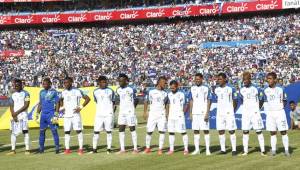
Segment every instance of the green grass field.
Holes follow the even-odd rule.
[[[292,153],[292,157],[288,158],[283,155],[283,149],[280,135],[277,137],[278,155],[274,157],[260,157],[257,138],[252,131],[250,138],[249,150],[250,154],[246,157],[239,156],[237,157],[232,157],[230,151],[230,144],[229,135],[227,135],[226,143],[229,151],[227,155],[217,155],[219,148],[218,136],[215,130],[211,132],[211,146],[212,156],[205,156],[203,136],[201,134],[201,148],[202,154],[197,156],[183,156],[183,147],[181,135],[176,135],[176,149],[178,152],[171,156],[164,155],[160,156],[157,155],[158,136],[157,132],[153,134],[152,143],[154,152],[148,155],[140,154],[134,155],[129,152],[123,155],[110,154],[106,155],[106,134],[101,134],[98,154],[78,156],[76,153],[77,147],[77,138],[74,132],[72,134],[71,143],[73,151],[72,155],[55,155],[53,143],[51,134],[49,130],[47,131],[46,154],[32,154],[28,156],[24,155],[23,136],[18,136],[17,154],[14,156],[5,156],[10,149],[10,132],[7,130],[0,132],[0,169],[6,170],[10,169],[15,170],[20,169],[24,170],[28,169],[33,170],[51,170],[60,169],[65,170],[69,169],[74,170],[80,169],[89,170],[99,170],[103,169],[107,170],[111,169],[115,170],[120,169],[124,170],[127,169],[133,170],[138,169],[162,169],[166,170],[183,169],[229,169],[233,170],[274,169],[282,170],[283,169],[300,169],[299,165],[300,157],[300,131],[289,131],[290,146]],[[139,124],[138,129],[138,144],[142,150],[144,146],[145,136],[145,122],[141,116],[141,105],[138,109]],[[87,127],[84,131],[84,141],[85,151],[88,152],[91,148],[93,130]],[[33,128],[30,132],[31,144],[33,150],[38,148],[38,130]],[[242,138],[241,131],[237,131],[237,138],[238,152],[242,152]],[[113,149],[117,150],[119,146],[118,139],[118,134],[116,129],[113,134]],[[265,132],[265,140],[267,152],[270,148],[270,135]],[[131,136],[127,129],[126,138],[126,144],[131,150]],[[193,138],[192,131],[188,131],[189,135],[190,151],[193,151]],[[168,138],[166,135],[165,147],[167,150],[168,144]],[[5,108],[0,108],[0,115],[4,112]],[[63,137],[63,132],[61,128],[59,131],[61,137]],[[61,138],[61,143],[63,148],[64,140]]]

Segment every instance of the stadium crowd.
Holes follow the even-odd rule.
[[[190,20],[146,25],[122,25],[106,27],[65,28],[14,30],[0,30],[0,50],[27,50],[25,57],[13,57],[1,62],[0,80],[1,84],[0,93],[7,95],[11,85],[11,80],[16,77],[24,80],[27,86],[41,86],[42,77],[52,77],[55,87],[62,87],[63,78],[67,76],[74,77],[76,87],[96,85],[96,78],[100,75],[105,75],[111,80],[110,84],[115,84],[118,73],[125,73],[129,75],[133,84],[139,87],[145,83],[149,85],[154,83],[157,76],[164,75],[171,79],[179,79],[183,86],[190,86],[192,77],[196,72],[202,72],[205,76],[206,81],[211,85],[215,85],[215,75],[221,71],[225,71],[233,84],[240,85],[240,75],[243,70],[248,70],[252,72],[258,84],[263,85],[265,72],[276,71],[281,79],[281,84],[285,85],[300,79],[300,31],[300,17],[299,12],[276,16],[257,16],[249,18],[229,19]],[[231,48],[223,47],[206,49],[199,46],[204,42],[236,41],[237,40],[261,40],[262,44]]]

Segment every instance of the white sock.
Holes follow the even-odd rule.
[[[271,147],[272,151],[276,151],[277,138],[276,135],[271,135]]]
[[[81,131],[78,135],[78,137],[79,149],[83,149],[83,134]]]
[[[287,133],[286,135],[282,135],[282,139],[283,145],[285,149],[285,151],[288,151],[289,149],[289,139]]]
[[[159,137],[159,149],[163,149],[164,142],[165,136],[165,134],[160,134]]]
[[[25,149],[28,150],[30,149],[30,142],[29,133],[25,133],[24,141],[25,145]]]
[[[133,145],[134,145],[134,150],[137,150],[137,135],[136,131],[132,131],[131,133]]]
[[[219,139],[221,147],[221,151],[225,151],[224,152],[226,151],[225,145],[226,141],[225,134],[221,135],[219,135]]]
[[[258,139],[261,151],[261,152],[265,152],[265,150],[264,137],[262,133],[260,134],[258,134]]]
[[[199,151],[200,135],[201,134],[194,134],[194,139],[195,151]]]
[[[16,135],[15,134],[11,134],[11,149],[14,150],[15,150],[16,144]]]
[[[249,134],[243,134],[243,142],[244,152],[247,153],[248,153],[248,146],[249,138]]]
[[[147,133],[146,138],[146,148],[150,149],[148,148],[150,148],[151,140],[151,135],[148,135]]]
[[[107,133],[107,149],[111,149],[112,141],[112,133]]]
[[[186,134],[182,136],[183,141],[184,145],[184,151],[188,151],[188,135]],[[199,146],[199,145],[198,144],[198,146]]]
[[[232,148],[232,151],[236,151],[236,135],[235,134],[231,134],[230,136]]]
[[[174,145],[175,139],[175,135],[169,135],[169,139],[170,151],[174,151]]]
[[[206,150],[208,152],[210,152],[210,135],[209,134],[205,134],[204,136],[205,140]]]
[[[65,149],[70,149],[70,134],[65,134]]]
[[[93,139],[93,149],[97,149],[97,145],[99,138],[99,134],[94,134]]]
[[[120,148],[121,151],[125,151],[125,140],[124,142],[125,138],[125,132],[119,132],[119,136]]]

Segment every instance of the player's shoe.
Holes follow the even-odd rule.
[[[133,150],[132,154],[138,154],[139,152],[139,150]]]
[[[125,154],[127,152],[125,150],[121,150],[115,153],[118,155]]]
[[[189,151],[187,150],[186,150],[182,153],[185,155],[189,155]]]
[[[212,153],[208,150],[207,152],[206,150],[206,156],[210,156],[211,154]]]
[[[55,154],[59,154],[60,152],[58,148],[56,151],[55,149]]]
[[[151,153],[151,149],[149,148],[145,148],[144,152],[142,153],[147,154]]]
[[[290,157],[291,156],[289,152],[290,151],[285,151],[285,155],[286,157]]]
[[[199,155],[200,153],[200,151],[199,150],[195,150],[195,151],[190,154],[193,155]]]
[[[225,155],[226,153],[226,151],[221,151],[217,154],[220,155]]]
[[[175,152],[170,150],[165,154],[169,155],[173,155],[174,153]]]
[[[236,151],[232,151],[232,156],[237,156],[237,152]]]
[[[240,155],[243,156],[247,156],[248,154],[248,152],[244,152]]]
[[[16,151],[14,150],[11,151],[5,155],[11,156],[9,155],[16,155]]]
[[[83,149],[78,149],[77,154],[81,156],[82,155],[84,154]]]
[[[276,151],[271,151],[271,156],[276,156]]]
[[[94,149],[87,154],[96,154],[98,152],[96,151],[98,150]]]
[[[65,149],[65,151],[63,153],[64,155],[68,155],[72,153],[70,149]]]
[[[266,152],[261,152],[261,156],[267,156]]]
[[[107,153],[106,151],[107,154],[111,154],[112,150],[111,152],[111,149],[107,149]]]
[[[158,155],[162,155],[163,153],[163,152],[160,148],[158,151]]]
[[[25,153],[25,155],[30,155],[31,154],[29,150],[26,150]]]

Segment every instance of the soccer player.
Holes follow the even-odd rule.
[[[190,94],[189,93],[190,103],[189,101],[190,107],[190,118],[192,118],[192,128],[194,131],[194,139],[195,151],[191,154],[194,155],[200,154],[199,146],[200,138],[200,130],[203,130],[205,135],[204,134],[206,149],[206,155],[211,155],[210,150],[210,145],[209,124],[209,115],[211,103],[211,95],[209,87],[203,84],[203,76],[200,72],[195,75],[195,85],[191,87]]]
[[[97,153],[97,143],[99,139],[100,130],[101,131],[105,130],[107,134],[107,154],[111,154],[112,137],[113,119],[114,115],[115,95],[114,91],[110,88],[108,86],[107,77],[103,76],[98,77],[98,82],[99,88],[95,89],[93,93],[95,102],[96,102],[96,113],[94,126],[93,147],[93,151],[90,153]]]
[[[276,147],[277,139],[276,134],[277,136],[277,130],[280,131],[282,138],[283,145],[285,150],[285,154],[286,156],[290,156],[289,149],[289,139],[287,134],[288,126],[286,116],[284,109],[284,106],[286,102],[286,94],[283,88],[281,87],[276,86],[277,77],[276,73],[272,72],[271,72],[267,74],[267,81],[269,86],[268,87],[264,89],[264,101],[265,99],[264,108],[267,116],[266,119],[266,127],[267,131],[270,131],[271,135],[271,155],[274,156],[276,155]]]
[[[257,134],[262,156],[266,156],[264,142],[264,137],[262,133],[262,130],[264,127],[260,112],[260,108],[262,107],[263,103],[263,92],[252,84],[251,81],[251,74],[248,72],[244,72],[243,75],[243,85],[244,85],[240,90],[239,94],[242,101],[242,123],[243,137],[243,141],[244,153],[241,155],[246,156],[248,153],[249,132],[252,128],[256,131],[256,135]]]
[[[168,97],[167,112],[168,122],[169,142],[170,147],[168,153],[168,155],[172,155],[174,153],[175,133],[181,133],[184,145],[184,155],[188,155],[188,136],[186,130],[185,118],[184,114],[186,109],[184,107],[186,100],[185,96],[183,92],[178,91],[179,85],[177,81],[173,79],[170,83],[170,86],[171,92],[168,93]]]
[[[156,127],[158,127],[157,128],[159,132],[159,146],[158,155],[162,155],[162,151],[164,142],[167,123],[166,116],[167,93],[164,89],[168,80],[164,77],[159,77],[158,81],[157,82],[156,88],[149,91],[147,95],[145,96],[144,107],[144,118],[147,119],[147,125],[146,144],[146,148],[144,152],[145,153],[150,153],[151,151],[150,145],[151,141],[151,136]],[[148,113],[148,105],[150,105],[150,110]]]
[[[12,155],[16,154],[15,148],[16,146],[16,139],[19,134],[22,133],[24,134],[24,140],[25,146],[26,152],[25,150],[25,155],[29,155],[30,153],[30,142],[28,130],[28,119],[27,110],[29,106],[30,102],[30,96],[28,92],[24,90],[23,89],[23,84],[21,80],[19,79],[15,79],[14,82],[14,91],[10,99],[10,110],[12,118],[11,123],[11,151],[6,155]]]
[[[136,90],[131,87],[128,86],[129,80],[128,76],[125,74],[120,74],[118,78],[119,83],[120,87],[116,90],[116,93],[119,97],[120,102],[118,120],[119,129],[119,133],[120,151],[116,154],[121,154],[125,153],[125,130],[126,126],[128,126],[131,132],[132,140],[134,148],[132,153],[135,154],[139,153],[138,152],[137,143],[137,136],[136,129],[137,121],[135,112],[135,108],[138,103],[138,101],[136,97]]]
[[[290,101],[289,103],[290,107],[290,111],[291,125],[291,129],[294,129],[295,127],[299,129],[300,129],[300,110],[298,109],[297,108],[295,101]]]
[[[235,88],[231,87],[232,86],[227,85],[227,77],[225,73],[219,73],[218,76],[218,86],[215,90],[214,94],[217,100],[217,108],[216,123],[216,127],[219,133],[219,139],[221,147],[220,155],[221,154],[226,154],[225,144],[226,140],[225,134],[225,130],[228,130],[230,134],[230,138],[232,147],[232,156],[236,156],[237,155],[236,148],[236,138],[235,131],[237,128],[235,120],[234,111],[236,107],[236,103],[237,95]]]
[[[38,120],[40,116],[40,126],[39,147],[39,153],[44,153],[45,134],[47,127],[50,127],[54,139],[55,147],[55,153],[58,154],[59,152],[59,138],[57,130],[58,126],[58,121],[59,101],[59,96],[57,91],[51,87],[52,84],[50,79],[49,78],[45,78],[42,83],[44,89],[40,91],[39,98],[39,102],[37,110],[36,120]]]
[[[80,112],[90,101],[90,98],[86,95],[80,90],[72,86],[73,80],[73,79],[69,77],[65,77],[64,84],[65,88],[62,92],[60,100],[60,104],[63,106],[64,112],[64,121],[65,143],[65,149],[64,154],[69,154],[71,153],[70,146],[70,134],[72,129],[76,131],[78,135],[78,139],[79,145],[78,155],[83,155],[83,136],[82,129],[83,127]],[[81,106],[80,104],[80,99],[83,98],[84,102]]]

